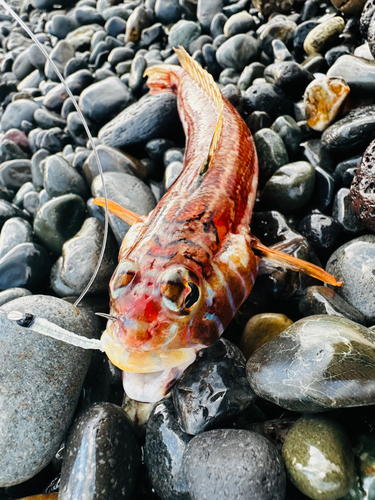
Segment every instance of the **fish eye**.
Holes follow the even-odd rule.
[[[197,276],[186,268],[179,268],[175,267],[167,270],[162,277],[160,284],[160,290],[162,295],[162,299],[165,306],[172,311],[181,313],[182,314],[188,314],[200,298],[199,280]]]
[[[136,264],[131,261],[125,261],[120,263],[115,272],[113,276],[111,281],[110,286],[112,293],[116,292],[117,290],[122,288],[130,284],[133,280],[135,276],[136,272]]]

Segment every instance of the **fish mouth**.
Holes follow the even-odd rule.
[[[181,365],[191,364],[196,358],[197,349],[193,348],[185,348],[166,350],[151,351],[147,352],[143,351],[130,351],[125,348],[124,344],[113,339],[107,331],[104,331],[101,338],[101,344],[103,349],[112,363],[120,369],[124,371],[138,373],[150,373],[159,372],[175,368]]]

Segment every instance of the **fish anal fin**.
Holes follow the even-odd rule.
[[[135,223],[142,222],[144,221],[144,217],[141,216],[123,207],[112,200],[108,200],[108,210],[113,214],[131,226]],[[105,198],[95,198],[93,203],[101,207],[105,207]]]
[[[251,238],[251,247],[261,252],[264,256],[282,267],[290,269],[298,272],[302,272],[320,280],[328,284],[336,286],[340,286],[343,284],[334,279],[336,278],[321,268],[311,263],[294,257],[275,249],[267,247],[261,243],[258,239],[253,236]]]

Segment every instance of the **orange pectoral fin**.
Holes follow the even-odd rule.
[[[328,284],[341,287],[342,283],[336,281],[335,277],[325,271],[321,268],[311,263],[294,257],[274,249],[265,246],[256,238],[252,235],[251,240],[251,246],[255,249],[261,251],[264,256],[283,267],[299,272],[303,272]]]
[[[112,200],[108,200],[108,210],[113,214],[131,226],[135,223],[142,222],[144,221],[144,217],[141,216],[123,207]],[[101,207],[105,207],[105,198],[95,198],[93,203]]]

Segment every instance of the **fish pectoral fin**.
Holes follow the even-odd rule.
[[[329,284],[336,286],[340,286],[343,284],[337,281],[334,276],[333,276],[318,266],[306,261],[299,259],[275,249],[271,247],[267,247],[260,242],[257,238],[251,235],[251,247],[261,252],[263,256],[282,267],[298,272],[302,272]]]
[[[144,221],[144,217],[137,214],[123,207],[112,200],[108,200],[108,210],[113,214],[131,226],[135,223],[142,222]],[[105,198],[95,198],[93,203],[101,207],[105,207]]]

